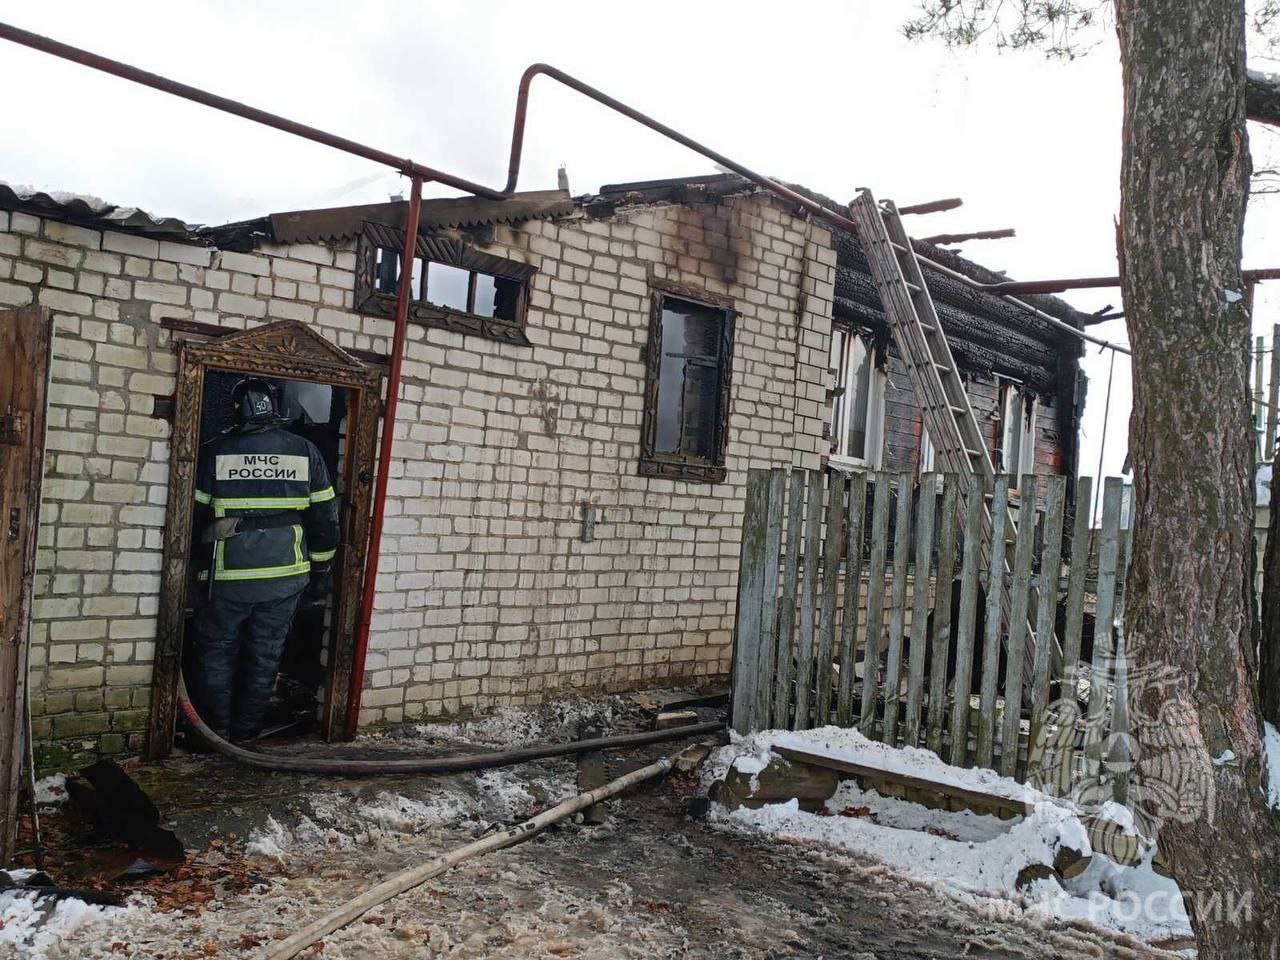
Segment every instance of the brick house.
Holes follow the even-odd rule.
[[[586,198],[548,190],[497,203],[469,198],[425,202],[377,594],[358,718],[362,725],[529,702],[559,688],[617,689],[720,677],[728,672],[746,469],[752,467],[929,470],[931,450],[857,243],[736,178],[720,176],[607,187]],[[305,384],[286,392],[304,426],[330,445],[354,540],[367,525],[357,514],[376,437],[377,383],[389,349],[404,203],[278,214],[209,229],[81,199],[0,188],[0,308],[35,304],[47,308],[55,327],[29,679],[36,739],[47,751],[100,752],[164,748],[173,726],[173,679],[182,655],[183,581],[165,559],[190,507],[169,495],[184,459],[218,427],[218,393],[249,369]],[[993,450],[1006,470],[1074,473],[1082,384],[1079,340],[957,282],[930,275],[930,288]],[[341,686],[354,599],[349,589],[314,621],[303,700],[334,735],[347,705]],[[936,247],[926,253],[984,281],[997,276]],[[1085,319],[1059,300],[1034,297],[1035,305],[1076,326]],[[359,570],[361,544],[347,544],[347,568]]]

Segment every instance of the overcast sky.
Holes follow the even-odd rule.
[[[1014,226],[1017,239],[967,244],[964,255],[1019,279],[1115,273],[1114,220],[1118,205],[1121,93],[1115,37],[1103,29],[1089,55],[1067,63],[985,47],[952,53],[936,43],[908,43],[899,32],[914,0],[766,3],[436,2],[367,3],[307,2],[108,3],[13,0],[0,6],[6,21],[497,187],[504,181],[517,78],[534,61],[550,62],[755,169],[847,201],[859,185],[902,203],[960,195],[965,207],[908,223],[919,234]],[[384,200],[407,189],[407,181],[372,164],[16,46],[0,43],[0,88],[9,94],[0,129],[0,180],[91,195],[191,222],[218,223],[283,210]],[[519,189],[552,189],[562,163],[576,194],[613,182],[715,172],[708,162],[543,78],[535,82]],[[1092,380],[1083,438],[1082,472],[1096,474],[1110,354],[1091,347],[1084,364]],[[1280,201],[1261,197],[1250,208],[1245,266],[1279,266]],[[1116,356],[1104,472],[1117,473],[1124,458],[1130,395],[1127,356]],[[1261,288],[1254,329],[1280,321],[1280,282]],[[1071,303],[1089,311],[1120,300],[1118,290],[1072,294]],[[1254,128],[1255,165],[1275,161],[1276,135]],[[1124,343],[1123,321],[1092,330]]]

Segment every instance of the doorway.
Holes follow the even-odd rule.
[[[367,539],[381,382],[380,369],[358,361],[300,322],[284,321],[202,342],[186,341],[181,344],[171,449],[169,494],[148,748],[150,757],[166,756],[173,744],[179,673],[192,667],[193,645],[183,641],[191,635],[194,571],[191,516],[195,471],[201,445],[231,425],[230,393],[236,382],[248,375],[261,377],[279,386],[287,428],[314,442],[327,463],[338,496],[341,542],[333,564],[332,590],[324,602],[300,605],[291,630],[268,720],[268,730],[296,732],[314,731],[326,740],[343,737]]]

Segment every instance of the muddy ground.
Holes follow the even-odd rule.
[[[678,776],[641,786],[611,802],[609,820],[599,827],[570,822],[520,846],[471,862],[371,912],[305,956],[326,960],[402,958],[820,958],[1076,958],[1169,956],[1087,926],[1045,920],[1008,901],[976,901],[910,881],[869,860],[746,836],[688,815],[695,778]],[[347,780],[256,772],[216,757],[187,755],[132,769],[192,853],[188,865],[173,873],[123,884],[137,893],[129,906],[62,935],[19,947],[17,956],[49,958],[153,958],[264,957],[273,943],[385,877],[576,793],[574,760],[556,759],[484,774]],[[674,749],[662,744],[607,757],[609,775],[616,776]],[[393,753],[463,748],[412,736],[379,742],[374,748]],[[51,859],[71,874],[92,869],[67,846],[74,838],[53,822],[65,845]]]

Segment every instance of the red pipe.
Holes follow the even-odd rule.
[[[349,739],[354,737],[357,730],[369,636],[375,598],[386,497],[396,421],[409,308],[412,292],[413,265],[416,252],[421,207],[422,177],[415,175],[411,179],[411,191],[406,217],[391,355],[389,365],[375,485],[359,622],[355,640],[345,722],[344,735]]]

